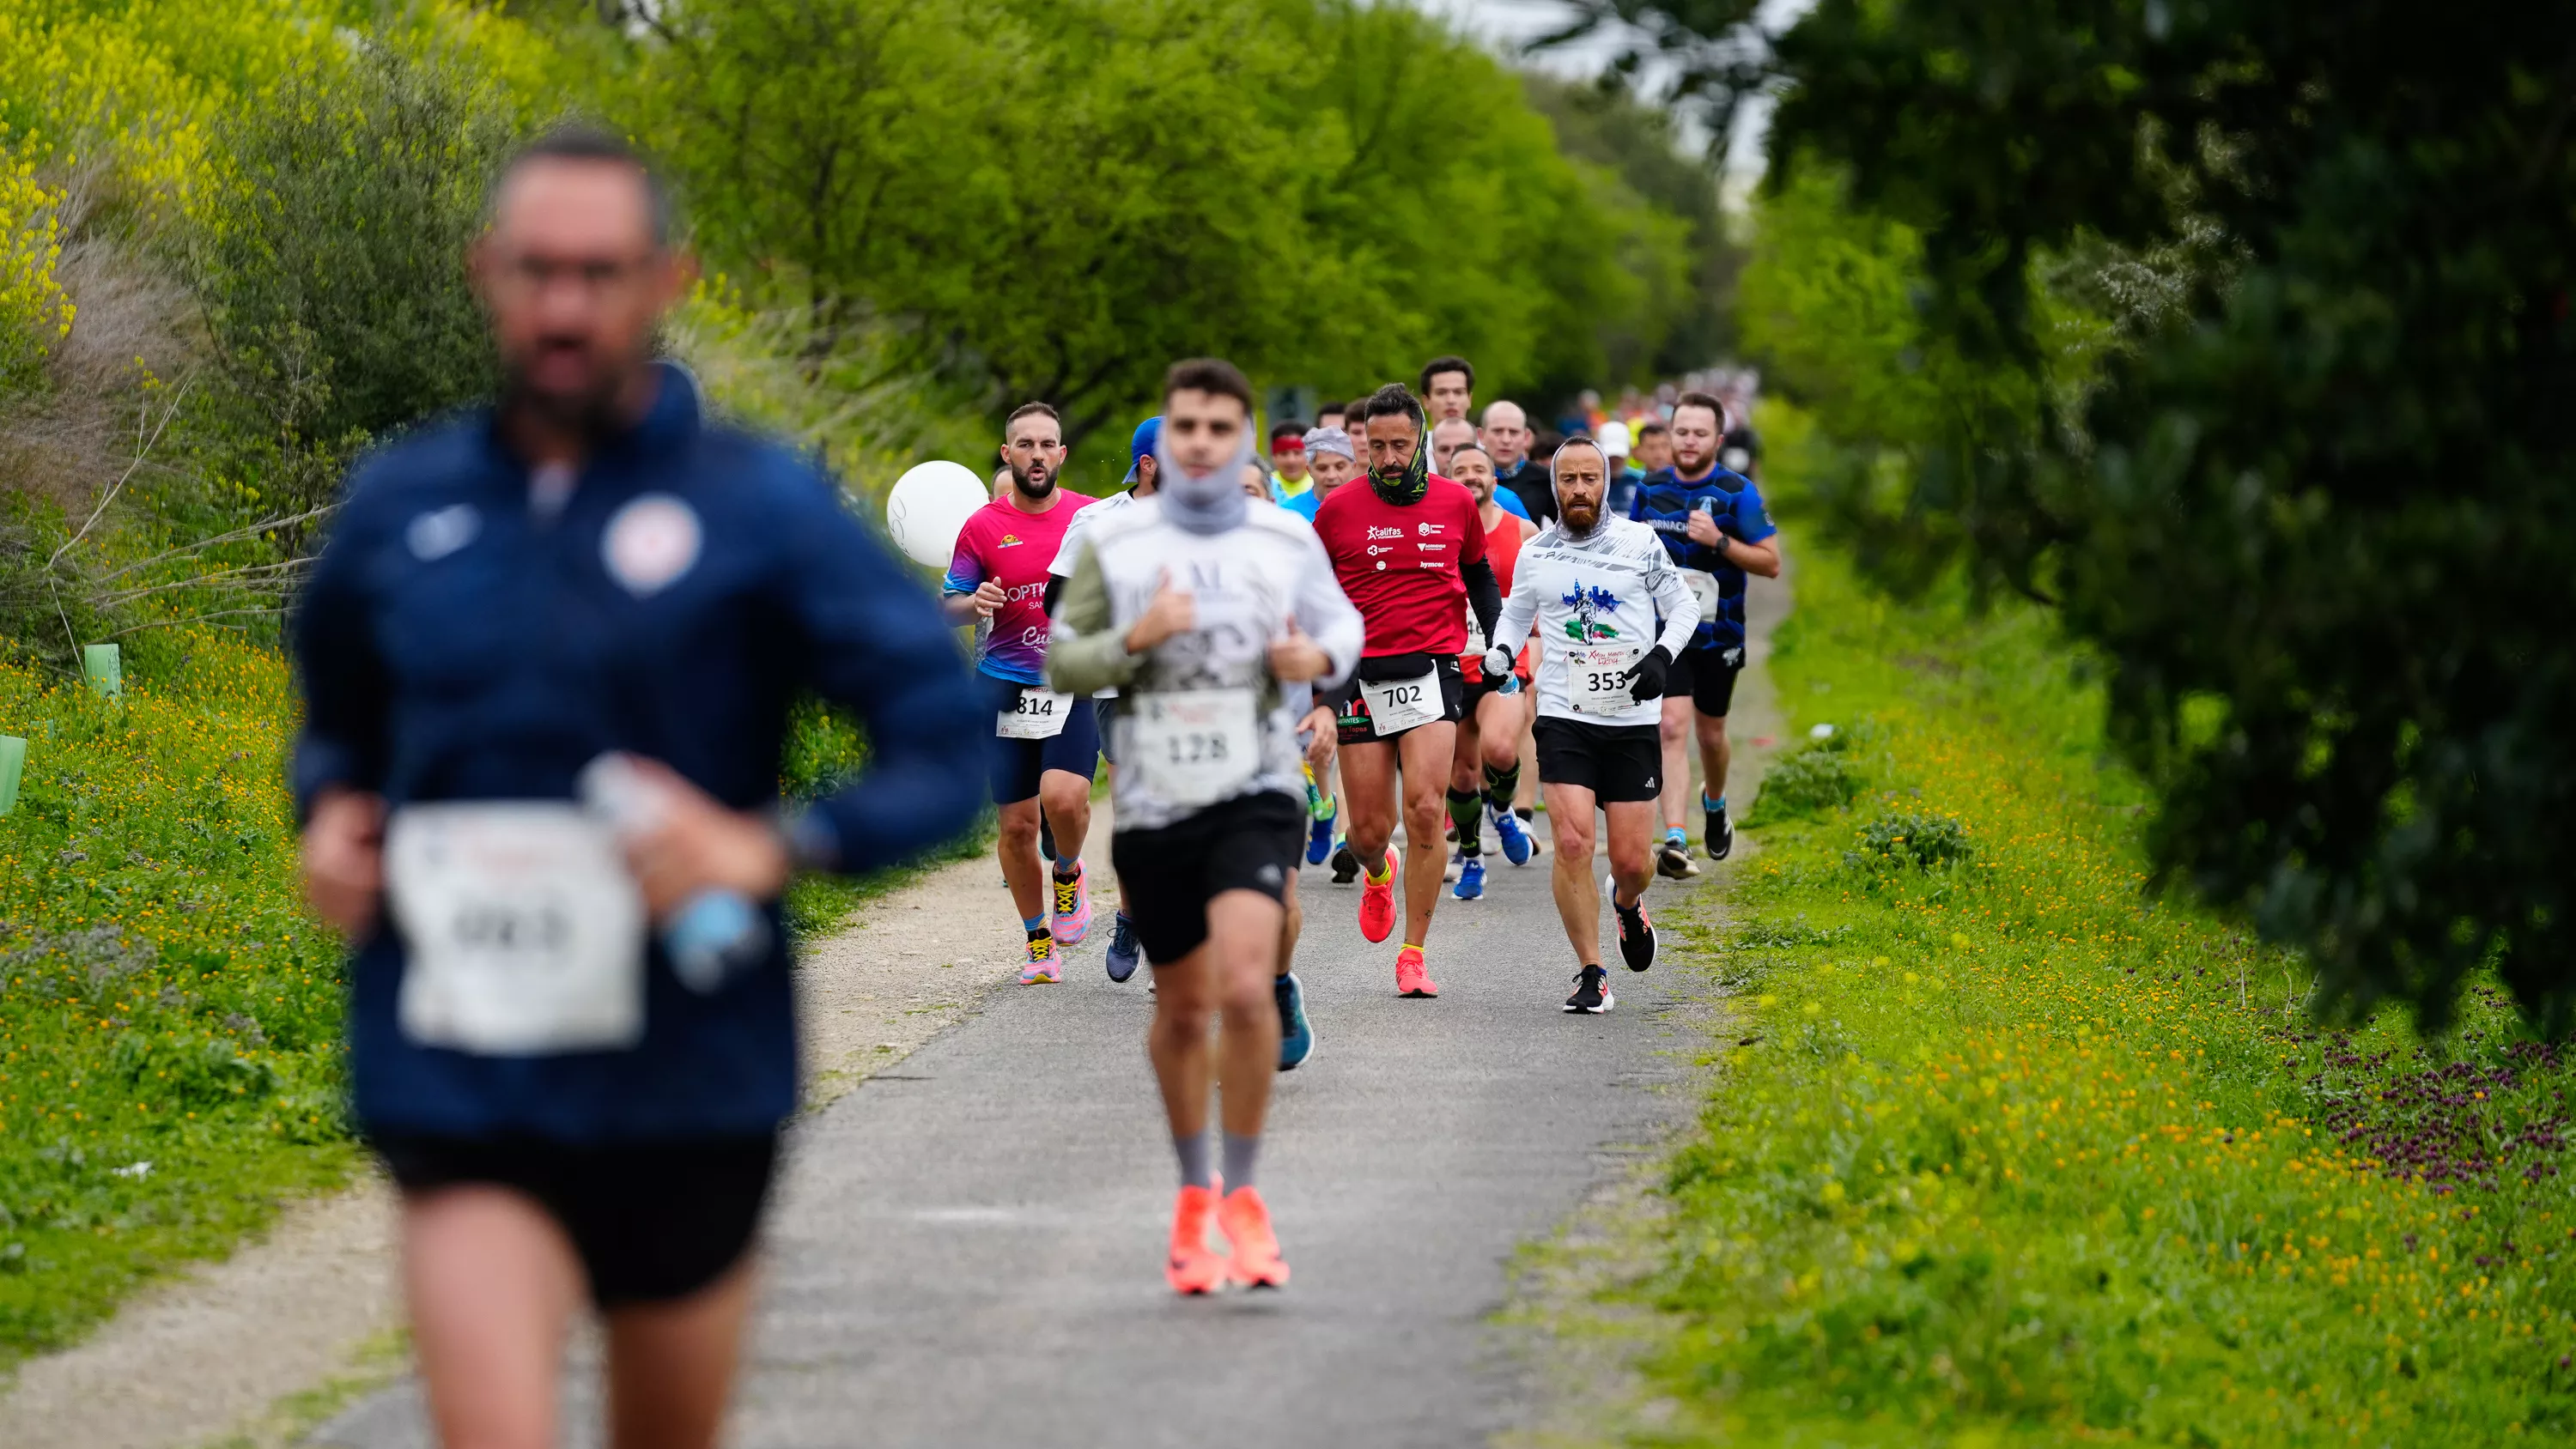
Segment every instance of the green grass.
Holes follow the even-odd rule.
[[[342,1111],[339,1028],[344,976],[337,944],[305,914],[295,893],[293,824],[279,780],[291,706],[285,669],[276,655],[217,635],[176,636],[128,649],[125,698],[114,701],[0,665],[0,718],[30,741],[18,808],[0,823],[0,1365],[65,1342],[153,1272],[221,1252],[268,1220],[279,1200],[335,1186],[357,1162]]]
[[[1670,1316],[1646,1373],[1678,1412],[1637,1442],[1879,1445],[2057,1443],[2477,1445],[2576,1434],[2576,1222],[2561,1138],[2570,1071],[2487,989],[2453,1040],[2421,1042],[2401,1019],[2329,1034],[2308,1021],[2300,965],[2198,907],[2142,895],[2142,788],[2104,758],[2098,694],[2032,611],[1972,619],[1952,602],[1900,607],[1862,589],[1838,560],[1808,550],[1772,666],[1792,739],[1833,722],[1837,746],[1795,766],[1796,799],[1756,806],[1759,848],[1732,885],[1716,956],[1740,997],[1699,1133],[1672,1165],[1669,1258],[1638,1292]]]

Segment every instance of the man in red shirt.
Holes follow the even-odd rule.
[[[1428,472],[1423,404],[1400,384],[1390,384],[1351,407],[1367,435],[1368,477],[1336,489],[1317,511],[1315,526],[1344,591],[1363,617],[1366,639],[1353,688],[1340,709],[1341,770],[1351,815],[1347,844],[1365,867],[1358,922],[1366,939],[1383,943],[1394,927],[1394,858],[1389,848],[1397,816],[1399,783],[1407,843],[1404,878],[1406,934],[1396,960],[1397,990],[1403,996],[1437,996],[1422,950],[1444,876],[1444,796],[1464,701],[1460,655],[1488,637],[1501,606],[1476,500],[1462,485]]]
[[[976,666],[993,700],[996,743],[990,784],[1000,820],[997,853],[1028,940],[1023,985],[1061,981],[1060,950],[1083,940],[1092,915],[1081,853],[1090,819],[1089,800],[1100,741],[1092,701],[1049,690],[1043,673],[1050,626],[1044,599],[1052,565],[1074,516],[1094,501],[1058,486],[1065,450],[1055,409],[1033,401],[1010,414],[1002,452],[1011,487],[965,523],[942,591],[950,622],[977,625]],[[1050,892],[1039,848],[1042,808],[1057,849]]]

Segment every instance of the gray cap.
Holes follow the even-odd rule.
[[[1336,452],[1356,462],[1357,458],[1354,443],[1347,431],[1340,428],[1318,427],[1305,432],[1303,441],[1309,457],[1319,451]]]

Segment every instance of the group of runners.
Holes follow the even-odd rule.
[[[1613,510],[1614,457],[1581,433],[1535,464],[1524,411],[1497,401],[1475,416],[1473,367],[1451,356],[1271,440],[1263,461],[1252,385],[1224,360],[1180,361],[1131,442],[1125,489],[1097,501],[1065,490],[1062,420],[1034,401],[1006,419],[996,499],[966,523],[937,599],[850,517],[808,459],[702,416],[693,382],[652,355],[658,322],[690,285],[658,179],[621,141],[574,128],[537,140],[505,168],[471,261],[506,377],[495,407],[405,437],[360,467],[293,627],[307,714],[293,767],[310,899],[354,944],[350,1061],[356,1116],[402,1191],[405,1279],[430,1407],[447,1444],[550,1443],[565,1330],[585,1296],[604,1316],[614,1442],[701,1445],[715,1435],[750,1299],[752,1244],[797,1086],[793,1004],[779,895],[795,870],[862,871],[909,857],[998,807],[998,860],[1026,940],[1023,983],[1052,984],[1094,929],[1091,788],[1101,758],[1112,766],[1110,979],[1152,966],[1149,1050],[1179,1168],[1166,1278],[1182,1294],[1289,1281],[1258,1173],[1271,1079],[1315,1050],[1295,962],[1300,868],[1340,856],[1365,940],[1390,942],[1398,996],[1437,998],[1426,950],[1439,897],[1483,894],[1486,834],[1510,863],[1530,861],[1533,786],[1549,820],[1553,897],[1577,961],[1566,1012],[1606,1013],[1615,1001],[1599,947],[1604,889],[1626,968],[1654,965],[1649,880],[1696,866],[1674,813],[1697,744],[1706,853],[1727,854],[1725,711],[1743,661],[1743,574],[1779,568],[1756,487],[1715,460],[1729,421],[1717,398],[1685,392],[1669,419],[1673,461]],[[869,741],[867,768],[823,800],[783,809],[776,784],[793,702],[808,691],[851,713]],[[974,627],[971,668],[947,636]]]

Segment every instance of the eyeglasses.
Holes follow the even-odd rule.
[[[526,293],[542,293],[560,283],[570,282],[591,293],[622,289],[633,284],[645,275],[658,256],[649,252],[622,257],[557,258],[524,253],[505,258],[497,271],[503,285]]]

